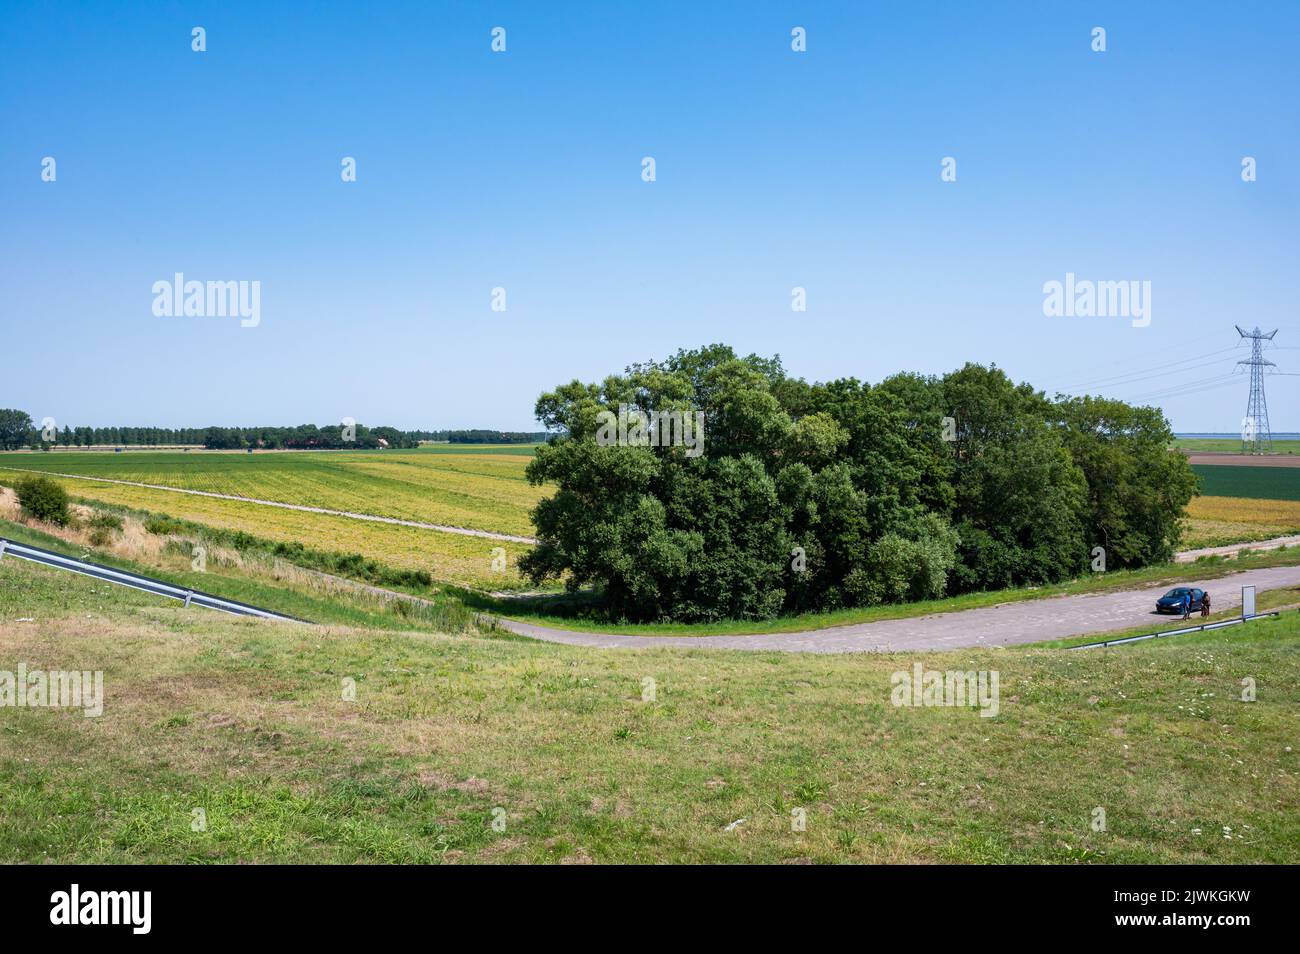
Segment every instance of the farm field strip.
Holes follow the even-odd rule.
[[[1260,541],[1300,533],[1300,501],[1275,500],[1220,496],[1203,496],[1192,499],[1187,509],[1186,530],[1182,546],[1186,549],[1221,546],[1235,543]]]
[[[413,453],[385,459],[373,454],[357,453],[327,457],[323,454],[276,454],[241,458],[236,455],[139,454],[127,459],[90,454],[62,454],[56,459],[14,455],[0,456],[0,468],[123,481],[388,518],[523,537],[531,535],[530,511],[547,491],[529,485],[523,474],[528,458],[487,455],[436,455]]]
[[[1283,501],[1300,501],[1300,469],[1289,467],[1192,464],[1192,468],[1200,479],[1202,492],[1210,497],[1231,497]]]
[[[1300,468],[1300,456],[1291,454],[1277,455],[1258,455],[1190,452],[1185,455],[1192,466],[1232,466]]]
[[[71,480],[84,480],[94,483],[129,486],[164,492],[190,495],[242,502],[284,509],[323,514],[351,519],[409,526],[449,533],[524,543],[537,542],[532,538],[515,536],[486,531],[426,523],[376,515],[345,511],[197,490],[98,477],[32,471],[26,473],[43,473],[52,477]]]
[[[319,549],[360,554],[394,567],[427,570],[438,580],[468,586],[507,590],[523,587],[524,581],[516,569],[518,558],[531,548],[526,544],[434,530],[397,523],[378,522],[221,498],[143,488],[125,484],[59,479],[71,494],[105,503],[162,514],[223,529],[241,531],[278,542],[305,544]],[[500,572],[492,570],[493,549],[498,547],[505,551],[506,567]],[[15,474],[0,469],[0,483],[12,483]]]
[[[1226,496],[1202,496],[1193,499],[1187,509],[1188,518],[1217,520],[1278,528],[1294,532],[1300,531],[1300,501],[1272,499],[1256,499]]]
[[[1242,449],[1242,441],[1237,436],[1225,437],[1219,438],[1176,438],[1173,446],[1190,454],[1203,453],[1222,453],[1239,454]],[[1290,439],[1273,439],[1272,446],[1275,454],[1300,454],[1300,440]]]

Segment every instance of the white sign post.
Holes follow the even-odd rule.
[[[1242,587],[1242,615],[1243,619],[1256,616],[1256,587],[1252,585]]]

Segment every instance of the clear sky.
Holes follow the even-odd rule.
[[[937,373],[977,360],[1050,390],[1116,378],[1091,390],[1162,405],[1179,431],[1236,431],[1246,410],[1247,378],[1232,379],[1237,323],[1279,329],[1273,361],[1300,372],[1300,3],[323,3],[2,3],[0,20],[0,321],[4,353],[0,403],[66,424],[176,426],[327,423],[348,415],[372,426],[536,428],[531,407],[542,390],[713,341],[783,359],[790,373],[816,381],[849,375],[874,382],[900,369]],[[261,282],[260,325],[243,329],[236,318],[154,316],[152,285],[180,271],[187,279]],[[1150,281],[1150,320],[1044,316],[1044,283],[1070,274],[1096,281]],[[1273,430],[1300,430],[1300,376],[1268,381]],[[807,312],[791,311],[792,287],[807,288]],[[356,158],[357,182],[340,180],[342,157]],[[1241,181],[1244,156],[1257,159],[1257,182]],[[494,26],[506,28],[506,53],[491,52]],[[942,158],[956,159],[956,182],[940,181]],[[791,50],[793,27],[806,28],[807,52]],[[193,26],[206,29],[206,53],[191,50]],[[506,288],[506,312],[490,309],[492,288]],[[642,181],[643,156],[655,157],[657,181]],[[1106,28],[1106,52],[1093,52],[1093,27]],[[41,181],[45,156],[57,160],[55,182]]]

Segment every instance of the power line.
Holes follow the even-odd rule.
[[[1143,380],[1154,375],[1149,372],[1149,363],[1145,369],[1125,372],[1107,377],[1080,382],[1056,389],[1063,392],[1067,392],[1080,388],[1127,383],[1119,380],[1129,378],[1136,380]],[[1178,373],[1192,368],[1177,368],[1181,365],[1185,365],[1238,350],[1236,346],[1176,361],[1164,363],[1164,367],[1176,369],[1157,373],[1161,374]],[[1217,361],[1209,361],[1206,365],[1218,363]]]
[[[1208,390],[1212,390],[1232,385],[1239,379],[1240,375],[1234,372],[1227,374],[1138,393],[1129,396],[1128,400],[1147,399],[1158,399],[1172,397],[1179,397]]]
[[[1122,380],[1113,381],[1107,384],[1097,385],[1098,388],[1106,388],[1123,387],[1127,385],[1142,383],[1152,378],[1164,377],[1170,375],[1176,375],[1209,367],[1223,366],[1226,360],[1220,357],[1210,361],[1189,365],[1185,367],[1153,372],[1136,372],[1127,376]]]

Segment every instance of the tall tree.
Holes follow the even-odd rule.
[[[33,424],[31,417],[28,413],[15,409],[0,409],[0,447],[7,449],[12,449],[24,446],[28,443]]]

